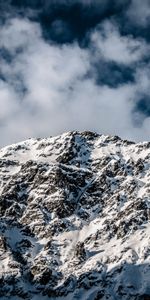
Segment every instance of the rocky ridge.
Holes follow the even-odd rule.
[[[43,139],[32,139],[0,149],[0,299],[6,299],[17,300],[21,299],[44,300],[51,299],[82,300],[130,300],[150,300],[150,141],[137,144],[121,139],[116,136],[105,136],[90,132],[69,132],[60,136]]]

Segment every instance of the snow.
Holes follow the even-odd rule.
[[[32,139],[0,149],[0,159],[3,164],[0,170],[0,190],[1,196],[17,193],[18,198],[14,199],[14,203],[18,202],[20,208],[23,212],[21,216],[15,211],[17,218],[17,225],[13,225],[13,218],[11,214],[12,224],[10,225],[9,213],[1,216],[1,236],[5,236],[8,244],[7,250],[1,252],[0,275],[15,274],[17,268],[10,266],[16,262],[12,252],[18,250],[27,261],[30,268],[39,264],[44,261],[42,267],[53,267],[53,271],[63,274],[63,278],[60,278],[55,288],[63,286],[65,280],[73,274],[77,281],[81,276],[90,272],[101,281],[106,277],[108,281],[113,276],[106,292],[113,297],[106,299],[128,300],[129,294],[136,290],[137,294],[150,293],[150,246],[150,150],[147,143],[132,144],[109,136],[96,136],[91,139],[83,133],[68,132],[60,136],[43,139]],[[57,296],[57,300],[70,299],[92,300],[96,297],[99,287],[95,284],[86,290],[82,286],[74,291],[61,297]],[[26,192],[28,196],[27,200],[22,200],[25,194],[24,190],[17,191],[13,190],[18,179],[29,175],[35,168],[39,169],[32,182],[28,181]],[[24,281],[23,288],[32,292],[31,300],[46,300],[55,298],[35,293],[37,285],[31,287],[28,282]],[[86,259],[80,262],[78,257],[75,257],[75,248],[80,243],[84,243]],[[70,203],[77,204],[73,212],[64,216],[58,216],[63,206],[63,202],[69,206]],[[124,285],[125,298],[116,296],[120,285]],[[20,247],[22,240],[30,241],[31,247]],[[108,170],[114,174],[114,169],[116,162],[119,166],[116,175],[107,174]],[[34,235],[26,234],[23,230],[26,224]],[[28,167],[22,170],[29,161],[35,162],[35,166]],[[137,166],[140,158],[144,167],[139,171]],[[8,297],[12,300],[20,299],[17,295]],[[55,181],[57,174],[61,170],[61,176]],[[141,207],[135,208],[138,200]],[[87,219],[81,216],[87,213]],[[22,270],[18,268],[18,277]],[[60,200],[60,207],[55,206]],[[36,279],[42,274],[36,274]],[[149,221],[145,216],[149,214]],[[2,300],[8,299],[5,297],[1,297]],[[118,268],[123,268],[119,273]],[[127,232],[123,233],[124,227]],[[54,185],[54,189],[49,190]],[[142,204],[147,206],[142,208]],[[89,280],[87,276],[85,282]],[[48,242],[52,245],[47,246]]]

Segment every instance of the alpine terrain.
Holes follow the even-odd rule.
[[[59,136],[42,139],[32,139],[0,149],[0,300],[18,300],[22,299],[41,300],[55,299],[60,300],[107,300],[150,300],[150,141],[137,144],[121,139],[116,136],[105,136],[90,132],[78,132],[74,131],[63,134]]]

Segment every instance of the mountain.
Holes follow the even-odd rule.
[[[46,300],[50,299],[65,300],[150,300],[150,141],[137,144],[121,139],[116,136],[105,136],[90,132],[74,132],[64,133],[60,136],[41,139],[32,139],[0,149],[0,299],[21,300],[19,299]]]

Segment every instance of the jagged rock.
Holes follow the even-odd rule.
[[[86,258],[86,252],[84,247],[84,243],[82,242],[78,242],[75,248],[75,254],[74,252],[75,257],[77,257],[80,261],[84,261]]]
[[[90,300],[106,299],[133,300],[148,300],[150,296],[150,245],[149,241],[150,225],[150,148],[148,142],[136,144],[116,137],[100,135],[88,131],[82,132],[73,131],[56,137],[44,139],[30,139],[24,142],[0,149],[0,181],[1,185],[0,198],[0,297],[5,300],[7,296],[11,300],[18,299],[51,299]]]
[[[0,236],[0,251],[4,252],[7,251],[7,246],[6,237],[4,236]]]

